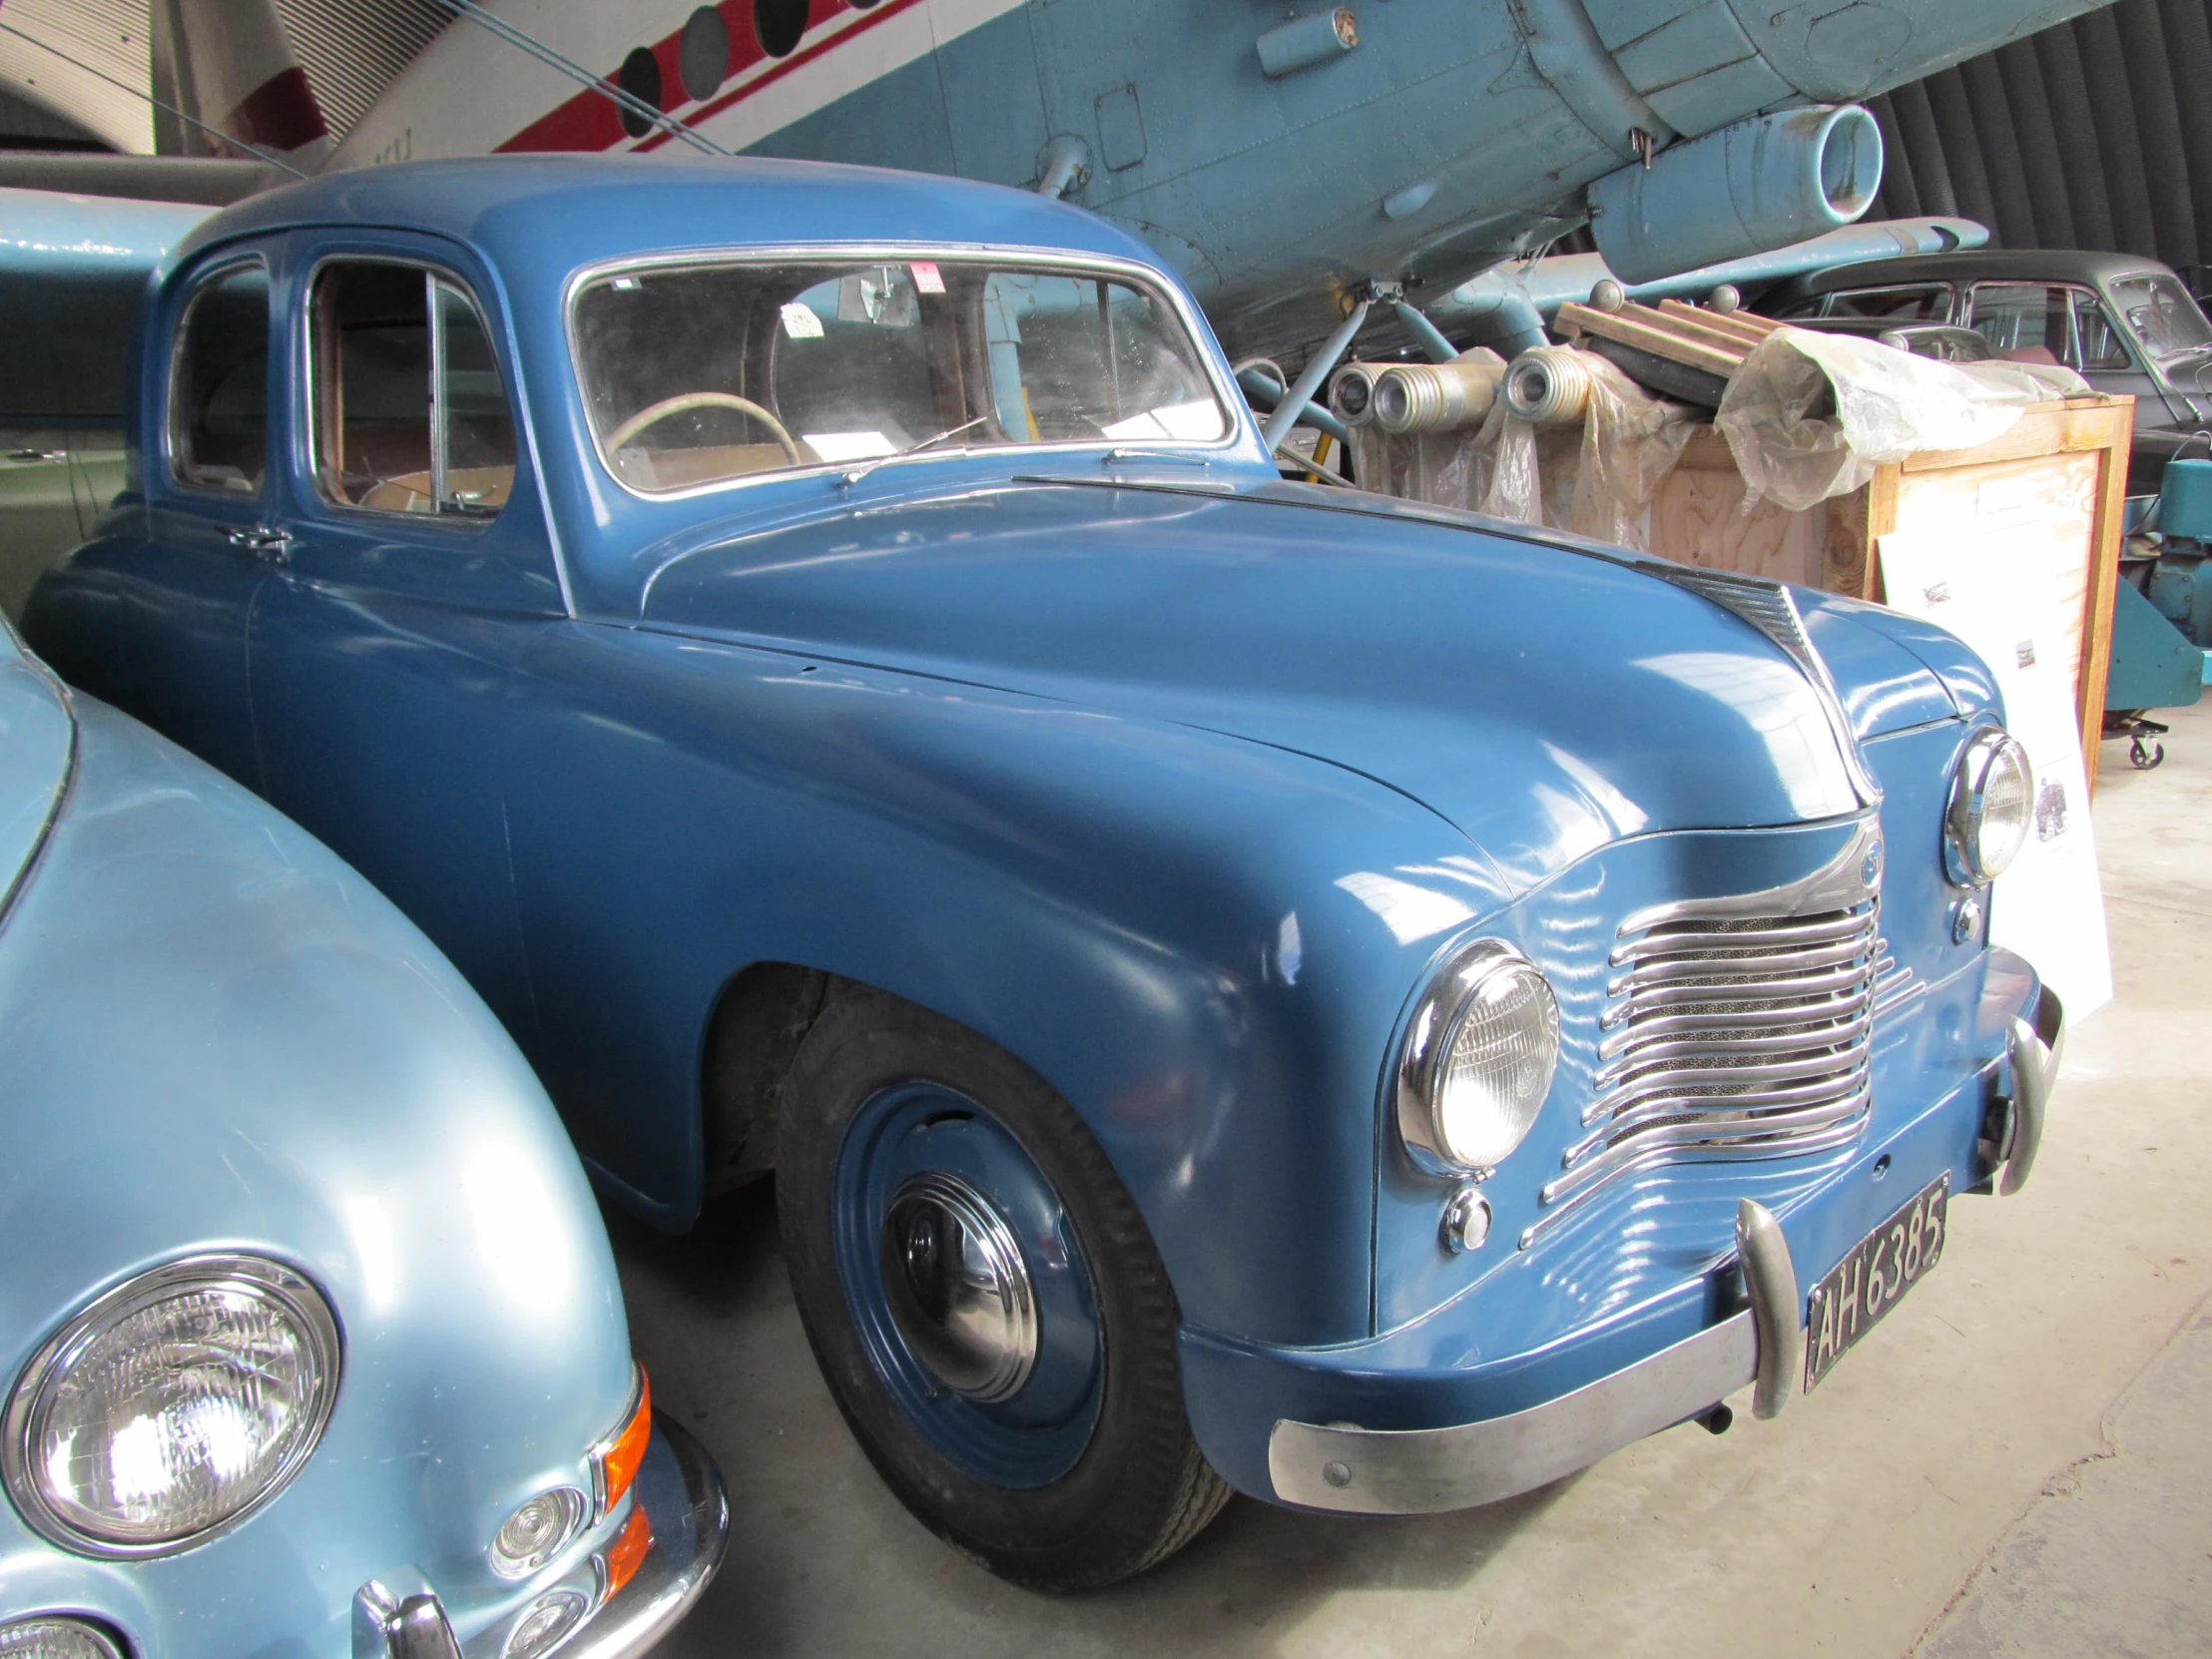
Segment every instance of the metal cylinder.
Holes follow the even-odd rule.
[[[1466,354],[1445,363],[1388,365],[1376,378],[1372,395],[1376,421],[1387,432],[1396,433],[1460,428],[1480,424],[1493,404],[1505,367],[1495,353],[1485,350]]]
[[[1342,365],[1332,381],[1328,399],[1330,408],[1349,428],[1369,424],[1376,416],[1374,397],[1377,381],[1383,372],[1394,365],[1357,361]]]
[[[1347,7],[1338,8],[1295,18],[1264,33],[1256,44],[1264,73],[1271,78],[1280,78],[1333,60],[1358,47],[1359,39],[1355,14]]]
[[[1540,426],[1568,426],[1578,424],[1586,414],[1592,379],[1579,351],[1569,346],[1550,345],[1527,350],[1514,359],[1505,376],[1505,390],[1508,406],[1515,416]]]
[[[1636,163],[1596,180],[1587,191],[1594,238],[1611,272],[1629,285],[1791,245],[1850,224],[1869,208],[1883,178],[1883,145],[1875,118],[1861,105],[1804,108],[1754,118],[1660,152],[1648,167]]]

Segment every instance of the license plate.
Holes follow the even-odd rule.
[[[1945,1235],[1949,1175],[1945,1173],[1867,1236],[1813,1292],[1809,1307],[1805,1390],[1815,1387],[1849,1349],[1859,1342],[1939,1259]]]

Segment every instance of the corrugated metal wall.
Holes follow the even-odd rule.
[[[2174,267],[2201,289],[2212,266],[2212,0],[2123,0],[1870,101],[1886,140],[1886,181],[1869,218],[1958,214],[1989,226],[1994,246],[2105,250],[2148,255]]]

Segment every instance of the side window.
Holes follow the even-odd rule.
[[[187,487],[245,496],[260,494],[267,466],[270,303],[268,271],[257,264],[233,267],[204,281],[187,303],[172,364],[169,425],[171,466],[176,479]]]
[[[2092,293],[2058,285],[2019,283],[1981,283],[1972,290],[1971,326],[1985,337],[1998,357],[2016,361],[2060,364],[2077,370],[2127,368],[2126,352]]]
[[[1943,282],[1839,292],[1831,294],[1827,315],[1882,318],[1902,322],[1920,321],[1942,322],[1946,320],[1948,289]]]
[[[2080,360],[2075,366],[2090,371],[2125,371],[2131,367],[2130,357],[2122,334],[2094,294],[2078,290],[2074,296]]]
[[[507,501],[515,470],[514,431],[488,330],[471,296],[452,279],[417,267],[364,261],[327,264],[316,276],[310,312],[315,474],[319,491],[331,502],[373,510],[482,518],[494,515]]]

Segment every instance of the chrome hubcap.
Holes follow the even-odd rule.
[[[912,1355],[947,1388],[978,1403],[1004,1400],[1020,1390],[1035,1365],[1039,1345],[1036,1306],[1031,1282],[1014,1233],[996,1207],[970,1184],[949,1172],[933,1170],[911,1176],[895,1191],[885,1214],[880,1241],[882,1277],[894,1323]]]

